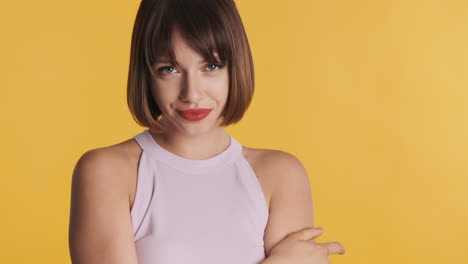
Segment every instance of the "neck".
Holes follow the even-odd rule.
[[[164,125],[166,127],[166,131],[159,133],[154,132],[150,130],[153,137],[159,145],[168,151],[183,158],[195,160],[202,160],[210,158],[222,152],[228,148],[230,144],[230,135],[226,132],[224,128],[220,127],[213,129],[208,132],[204,133],[191,134],[183,133],[174,129],[172,129]]]

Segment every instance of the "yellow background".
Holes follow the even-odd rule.
[[[347,249],[346,255],[331,255],[332,263],[360,264],[431,263],[468,263],[468,98],[468,2],[461,0],[343,1],[295,0],[236,0],[252,47],[256,72],[256,93],[251,108],[240,124],[227,128],[245,146],[279,149],[295,154],[302,161],[309,173],[313,194],[316,224],[326,230],[317,242],[340,241]],[[135,124],[126,106],[126,88],[131,32],[139,1],[82,1],[3,1],[0,8],[1,146],[1,212],[0,263],[68,263],[68,226],[71,174],[77,159],[87,150],[112,144],[128,139],[143,129]]]

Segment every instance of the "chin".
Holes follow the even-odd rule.
[[[218,123],[214,120],[200,120],[202,121],[197,121],[190,124],[183,124],[185,134],[192,135],[202,134],[206,134],[218,129],[219,129]]]

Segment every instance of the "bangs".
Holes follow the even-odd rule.
[[[219,126],[224,127],[239,121],[247,110],[252,100],[255,88],[254,68],[252,55],[245,30],[234,0],[141,0],[133,28],[127,86],[127,103],[133,117],[138,124],[160,132],[164,132],[164,127],[158,122],[163,114],[157,103],[157,94],[152,92],[153,84],[153,77],[158,75],[154,65],[158,59],[162,58],[178,67],[171,41],[172,34],[176,29],[183,37],[189,46],[207,62],[211,64],[220,64],[228,67],[229,90],[226,103],[220,115],[221,122]]]
[[[155,24],[148,27],[147,41],[147,45],[144,51],[145,62],[150,71],[154,76],[153,66],[157,58],[167,58],[173,65],[177,65],[171,40],[171,36],[175,26],[187,40],[188,44],[209,63],[220,63],[224,65],[228,64],[232,53],[232,48],[227,34],[228,30],[222,27],[228,26],[218,14],[222,13],[218,1],[214,1],[192,0],[188,1],[173,0],[167,2],[167,6],[161,7],[165,9],[160,21],[155,22]],[[219,61],[214,55],[215,51],[219,57]]]

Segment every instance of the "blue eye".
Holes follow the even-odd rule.
[[[164,70],[169,69],[175,69],[173,67],[167,66],[166,67],[162,67],[158,69],[158,72],[163,73],[164,73]],[[169,74],[171,73],[170,71]]]
[[[206,67],[209,68],[210,66],[214,66],[218,68],[217,69],[220,69],[224,66],[217,64],[211,64]],[[213,69],[213,71],[216,70],[216,69]]]
[[[157,70],[159,73],[166,74],[171,74],[175,72],[175,68],[170,66],[163,66],[165,67],[161,67]],[[210,64],[205,68],[209,70],[208,71],[212,72],[217,70],[223,68],[223,65],[214,63],[215,64]]]

